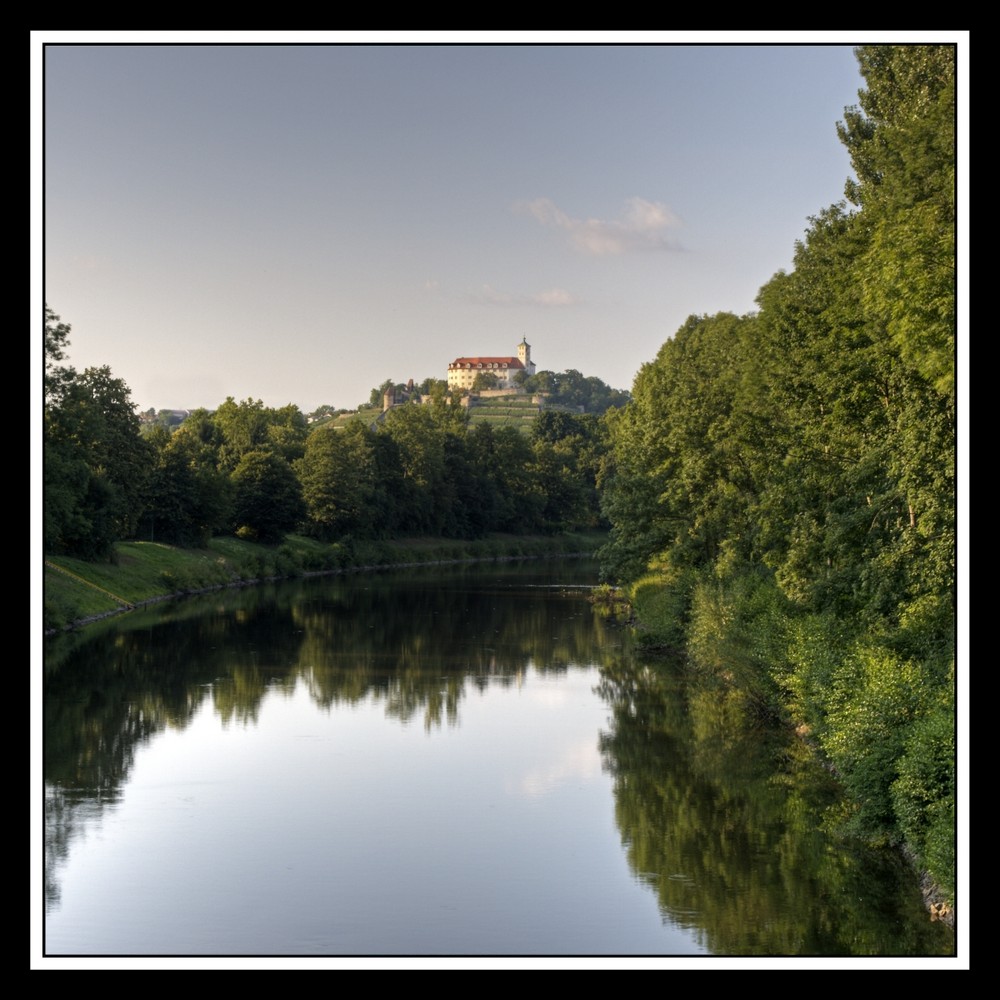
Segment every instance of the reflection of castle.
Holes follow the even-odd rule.
[[[477,375],[485,372],[497,376],[497,388],[510,388],[516,385],[514,378],[519,371],[528,376],[535,374],[536,368],[530,357],[530,346],[523,337],[521,342],[517,347],[517,357],[461,357],[449,364],[447,379],[449,389],[471,389]]]

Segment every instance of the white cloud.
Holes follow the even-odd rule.
[[[548,306],[562,306],[574,304],[574,299],[570,293],[564,289],[558,288],[552,288],[547,290],[541,291],[532,296],[532,300],[537,303]]]
[[[529,770],[516,779],[504,782],[507,794],[518,795],[528,798],[536,798],[550,794],[558,788],[571,783],[578,784],[595,780],[602,774],[600,754],[594,741],[589,739],[563,749],[557,758]]]
[[[474,300],[482,304],[506,306],[517,305],[523,305],[549,307],[556,307],[574,305],[576,301],[570,292],[565,289],[555,287],[540,291],[530,296],[502,291],[488,284],[484,284],[469,296]]]
[[[595,256],[616,255],[635,250],[676,250],[680,247],[670,236],[670,230],[679,227],[680,221],[668,206],[660,202],[651,202],[638,197],[627,199],[621,218],[616,220],[586,219],[574,219],[561,210],[550,199],[544,198],[516,205],[518,210],[527,212],[543,225],[565,230],[569,235],[571,244],[582,252]]]
[[[508,293],[499,291],[488,284],[484,284],[480,290],[478,297],[483,301],[488,303],[505,305],[513,302],[513,297]]]

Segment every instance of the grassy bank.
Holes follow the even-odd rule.
[[[640,644],[683,651],[690,669],[714,675],[744,693],[751,714],[793,726],[836,774],[851,803],[842,825],[844,833],[901,847],[921,872],[927,903],[938,919],[953,921],[956,883],[955,828],[955,706],[954,647],[945,640],[952,630],[947,601],[927,601],[892,628],[799,608],[786,598],[769,574],[753,572],[721,576],[705,571],[662,571],[644,576],[628,589]]]
[[[214,538],[206,549],[184,549],[157,543],[132,541],[117,544],[112,563],[92,563],[57,555],[45,558],[43,623],[46,633],[72,627],[166,597],[264,580],[375,567],[415,565],[442,562],[529,558],[592,553],[606,540],[604,535],[596,532],[547,536],[494,535],[478,540],[410,539],[391,541],[359,541],[348,539],[329,545],[300,536],[289,536],[280,546],[268,546],[231,537]]]

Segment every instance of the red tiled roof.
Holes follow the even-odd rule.
[[[464,368],[467,365],[474,368],[478,368],[481,364],[484,368],[489,364],[498,365],[505,365],[509,368],[524,368],[522,363],[517,357],[489,357],[482,356],[478,357],[461,357],[457,359],[448,366],[451,368],[460,367]]]

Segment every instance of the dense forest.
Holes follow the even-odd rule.
[[[652,640],[684,647],[693,666],[733,678],[751,692],[757,711],[793,720],[825,753],[856,804],[849,826],[864,835],[904,843],[947,895],[953,896],[955,872],[956,417],[955,353],[955,51],[948,46],[864,46],[857,53],[866,86],[837,128],[857,176],[846,185],[847,201],[818,212],[795,250],[794,271],[776,274],[760,291],[756,313],[691,316],[636,377],[631,404],[610,417],[611,454],[599,483],[612,538],[602,553],[608,575],[631,582],[640,615],[660,625]]]
[[[691,665],[745,688],[755,713],[794,724],[830,761],[856,805],[847,825],[860,835],[903,844],[950,899],[955,890],[956,406],[955,359],[955,50],[948,46],[863,46],[857,52],[865,87],[837,127],[855,172],[844,201],[818,212],[795,250],[793,270],[776,274],[761,290],[753,313],[691,316],[640,371],[629,397],[577,372],[539,373],[530,387],[577,411],[543,410],[529,431],[474,424],[441,384],[429,385],[430,401],[393,407],[375,423],[360,419],[313,426],[295,405],[272,409],[251,398],[193,412],[177,425],[142,427],[127,386],[106,367],[78,372],[66,364],[70,327],[45,307],[44,550],[92,560],[111,559],[117,542],[132,537],[196,548],[223,532],[270,544],[296,531],[323,541],[414,536],[477,538],[492,532],[539,533],[609,526],[602,567],[607,580],[627,584],[649,641],[686,650]]]
[[[469,410],[438,381],[425,399],[347,421],[312,426],[297,406],[267,407],[259,400],[226,400],[213,411],[195,410],[173,426],[167,420],[141,424],[126,385],[106,368],[77,372],[65,362],[71,328],[47,308],[45,330],[44,491],[44,545],[47,552],[95,560],[111,558],[117,541],[136,538],[186,546],[202,546],[214,535],[228,533],[263,543],[278,543],[288,532],[300,532],[323,541],[414,536],[472,539],[494,532],[529,534],[592,528],[603,524],[595,485],[601,457],[607,450],[603,415],[544,408],[525,433],[513,427],[470,424]],[[566,397],[576,376],[576,394],[591,401],[606,404],[612,389],[572,371],[562,378]],[[556,386],[560,377],[545,373]]]

